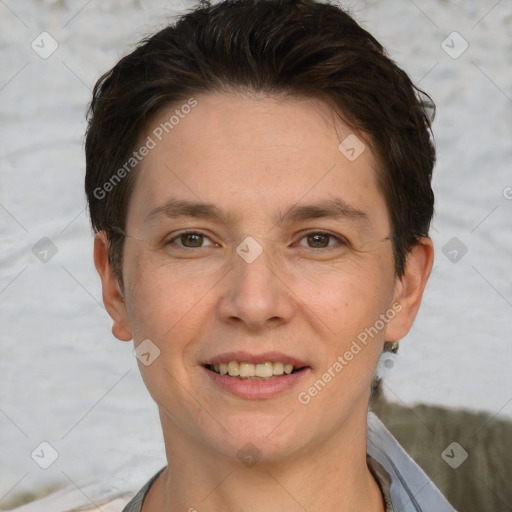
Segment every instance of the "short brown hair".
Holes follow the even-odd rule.
[[[225,0],[214,5],[204,1],[169,26],[141,42],[133,52],[123,58],[96,82],[88,115],[89,124],[86,139],[86,171],[85,186],[93,229],[106,231],[109,242],[109,259],[122,286],[122,258],[127,208],[133,186],[136,169],[114,182],[115,176],[131,157],[137,142],[149,120],[161,109],[202,93],[226,91],[248,91],[316,97],[331,105],[352,129],[366,136],[381,165],[377,178],[389,212],[396,274],[400,276],[404,272],[407,253],[420,238],[428,236],[434,203],[431,180],[436,153],[430,136],[434,107],[432,100],[412,83],[407,74],[390,59],[378,41],[339,6],[310,0]]]

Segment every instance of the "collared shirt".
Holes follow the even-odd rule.
[[[390,490],[391,480],[389,475],[382,465],[380,464],[374,459],[369,455],[367,455],[367,465],[375,479],[380,488],[384,503],[385,507],[385,512],[395,512],[391,499]]]

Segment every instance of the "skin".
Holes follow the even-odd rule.
[[[349,161],[338,149],[338,144],[353,131],[320,100],[257,95],[211,93],[197,96],[198,105],[144,158],[129,205],[123,267],[123,290],[108,264],[106,235],[100,232],[95,239],[95,263],[102,280],[104,303],[113,320],[113,335],[136,345],[149,338],[161,352],[149,367],[139,362],[141,374],[159,409],[169,466],[150,489],[142,511],[218,511],[384,511],[381,493],[366,464],[366,422],[370,384],[385,340],[399,340],[410,330],[434,259],[431,239],[423,239],[410,251],[404,276],[395,276],[388,213],[376,180],[380,165],[368,146],[355,161]],[[310,366],[297,385],[273,398],[248,400],[225,392],[212,382],[202,364],[217,354],[241,350],[256,354],[274,350],[296,357]],[[318,380],[366,327],[370,327],[395,304],[402,310],[306,405],[296,398]],[[293,206],[322,203],[338,198],[366,215],[279,222],[278,215]],[[146,221],[148,213],[171,198],[212,203],[226,212],[226,218],[156,217]],[[235,250],[248,235],[254,238],[264,251],[249,264]],[[236,455],[249,442],[258,449],[259,462],[247,468]],[[158,112],[142,141],[174,112],[174,106]],[[193,229],[206,238],[173,238],[183,230]],[[327,231],[335,237],[308,237],[308,232]]]

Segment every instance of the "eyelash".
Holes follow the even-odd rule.
[[[343,237],[324,231],[317,231],[313,230],[305,233],[301,236],[299,240],[302,240],[307,237],[313,235],[319,235],[329,237],[336,240],[339,245],[348,245],[348,241]],[[170,245],[180,238],[185,235],[199,235],[210,240],[214,246],[219,246],[215,242],[211,241],[208,236],[198,231],[194,231],[184,231],[177,234],[170,239],[164,242],[165,247],[166,246]],[[318,248],[310,247],[305,247],[312,250],[327,249],[331,248],[334,246],[328,245],[325,247]],[[200,249],[204,247],[192,247],[178,246],[179,248],[184,249]]]

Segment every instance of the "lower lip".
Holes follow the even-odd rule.
[[[262,399],[274,397],[292,388],[310,372],[309,367],[291,374],[285,374],[266,380],[245,380],[218,374],[204,367],[203,368],[215,384],[224,390],[239,397],[247,399]]]

